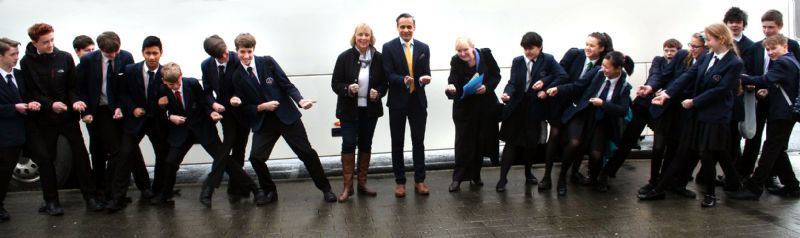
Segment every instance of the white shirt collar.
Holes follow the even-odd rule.
[[[148,75],[146,74],[150,71],[147,65],[146,64],[145,62],[143,65],[143,72],[146,77]],[[159,65],[152,71],[154,72],[158,72],[158,71],[160,67],[160,65]]]
[[[404,45],[406,44],[406,41],[402,39],[404,38],[400,37],[399,37],[401,44]],[[414,46],[414,41],[413,37],[412,37],[409,42],[410,42],[410,45],[413,46]]]
[[[214,58],[214,60],[216,63],[217,67],[222,66],[227,67],[227,62],[225,63],[221,63],[218,59]],[[229,60],[230,62],[230,59]]]
[[[731,50],[729,49],[723,52],[719,53],[717,53],[715,51],[714,56],[716,57],[720,60],[722,60],[722,58]]]
[[[743,34],[742,32],[738,37],[734,35],[734,40],[737,42],[741,41],[744,35]]]
[[[6,75],[10,74],[14,75],[11,73],[13,72],[13,68],[12,68],[11,72],[8,72],[1,68],[0,69],[0,76],[2,76],[2,80],[4,80],[5,81],[7,76]]]

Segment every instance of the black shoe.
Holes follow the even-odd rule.
[[[575,173],[574,172],[570,178],[570,180],[573,184],[586,185],[590,185],[591,183],[590,179],[579,172]]]
[[[715,195],[710,195],[706,194],[700,206],[706,208],[715,207],[717,199]]]
[[[547,190],[551,189],[552,185],[551,179],[549,177],[545,177],[538,185],[538,190],[541,191]]]
[[[641,195],[647,193],[655,188],[655,186],[649,183],[640,188],[640,189],[636,192]]]
[[[525,184],[530,186],[531,185],[537,185],[539,182],[537,178],[533,175],[530,176],[532,177],[526,178]]]
[[[8,211],[2,206],[0,206],[0,222],[5,221],[11,220],[10,219],[10,215]]]
[[[715,180],[715,186],[725,186],[727,182],[726,178],[724,176],[720,175],[719,174]]]
[[[672,191],[673,193],[683,197],[692,199],[696,198],[696,193],[683,187],[677,187],[670,189],[671,193]]]
[[[151,199],[156,196],[155,195],[153,191],[149,189],[143,189],[145,190],[141,190],[140,196],[140,200],[147,200]]]
[[[213,197],[214,188],[210,186],[204,186],[201,191],[201,193],[199,199],[200,203],[207,207],[208,208],[210,208],[212,204],[212,195]]]
[[[108,213],[115,213],[125,208],[126,204],[128,204],[124,201],[119,200],[121,199],[112,199],[106,204],[105,209]]]
[[[503,179],[499,180],[496,186],[496,192],[497,192],[501,193],[506,191],[506,187],[507,181],[506,179]]]
[[[449,192],[455,192],[460,191],[460,182],[456,181],[453,181],[450,185],[448,189]]]
[[[46,215],[55,216],[60,216],[64,214],[64,210],[63,209],[58,201],[53,201],[55,202],[46,202],[43,206],[38,209],[39,213],[48,214]]]
[[[744,189],[734,192],[727,192],[727,197],[731,199],[738,200],[747,200],[758,201],[760,197],[761,193],[755,193],[748,189]]]
[[[791,188],[787,186],[783,186],[783,187],[777,190],[771,191],[768,190],[769,193],[783,197],[790,198],[800,198],[800,188],[797,187]]]
[[[654,188],[646,193],[638,195],[639,200],[661,200],[665,199],[665,194],[662,190],[661,192],[657,191]]]
[[[595,185],[595,189],[600,192],[607,192],[609,187],[608,184],[608,177],[603,175],[602,176],[598,176],[598,177],[597,181]]]
[[[784,187],[780,182],[777,176],[771,176],[768,180],[765,185],[765,189],[769,192],[770,191],[775,191],[779,190]]]
[[[566,183],[565,181],[560,179],[557,184],[557,192],[558,196],[566,196],[567,192],[567,188]]]
[[[158,195],[150,199],[150,204],[154,206],[171,205],[173,205],[175,201],[162,195]]]
[[[95,198],[89,198],[85,200],[86,204],[86,209],[94,212],[98,212],[103,211],[105,207],[103,203],[99,201]]]
[[[473,179],[475,180],[470,181],[470,185],[477,186],[483,186],[484,184],[484,182],[479,178],[477,179]]]
[[[333,192],[329,191],[325,191],[324,193],[323,191],[323,199],[325,202],[332,203],[337,202],[337,198],[335,194]]]

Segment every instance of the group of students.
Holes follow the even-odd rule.
[[[177,170],[192,144],[201,144],[213,160],[210,172],[201,189],[200,202],[207,207],[225,172],[231,177],[227,193],[231,202],[252,197],[257,206],[277,201],[277,191],[266,163],[277,139],[282,136],[303,163],[326,202],[344,202],[355,193],[374,197],[378,194],[366,186],[374,131],[379,117],[383,116],[382,97],[388,96],[396,197],[404,197],[406,178],[403,152],[406,123],[410,124],[415,193],[429,195],[425,179],[424,137],[427,117],[426,86],[431,82],[429,46],[413,38],[416,23],[412,15],[403,13],[395,19],[399,37],[386,42],[379,53],[371,27],[359,23],[350,40],[351,47],[337,57],[330,88],[338,96],[336,114],[341,121],[343,190],[338,197],[333,193],[316,151],[310,145],[299,108],[310,109],[316,101],[303,97],[272,56],[255,56],[256,37],[248,33],[239,34],[234,41],[235,51],[230,51],[222,38],[214,34],[202,42],[208,58],[201,63],[202,79],[184,77],[178,63],[159,63],[163,50],[159,37],[147,36],[142,43],[143,62],[134,63],[132,53],[122,50],[119,35],[105,31],[96,38],[98,51],[88,36],[78,36],[73,43],[80,60],[76,67],[71,54],[53,47],[54,28],[46,23],[36,23],[27,30],[31,40],[17,70],[20,43],[7,38],[0,39],[0,100],[2,104],[0,130],[0,221],[11,217],[2,205],[11,173],[22,150],[39,165],[44,202],[38,212],[51,215],[61,215],[54,164],[58,136],[65,136],[71,147],[73,164],[88,210],[117,212],[132,202],[127,194],[131,176],[143,199],[154,205],[170,204],[178,191],[174,189]],[[515,163],[525,164],[525,183],[546,191],[552,187],[551,173],[555,160],[562,162],[556,186],[559,197],[567,194],[567,179],[605,191],[647,125],[655,132],[650,181],[639,192],[640,200],[661,199],[667,190],[692,198],[697,195],[685,188],[698,161],[704,162],[697,181],[708,186],[701,206],[715,206],[715,186],[723,183],[731,198],[758,199],[766,183],[769,192],[789,197],[800,197],[800,189],[786,152],[794,122],[790,99],[798,97],[798,43],[779,34],[782,24],[782,13],[771,9],[762,18],[765,40],[754,43],[742,35],[748,16],[736,6],[726,13],[723,24],[713,24],[693,35],[687,51],[673,38],[663,43],[664,55],[654,58],[646,84],[639,87],[633,100],[629,96],[633,88],[626,78],[633,73],[633,60],[615,49],[608,33],[589,33],[584,49],[571,48],[558,63],[552,55],[542,52],[543,37],[530,31],[520,39],[524,54],[513,59],[510,78],[499,98],[494,92],[500,81],[500,70],[489,48],[478,49],[468,37],[457,38],[445,93],[453,102],[452,115],[455,126],[455,167],[449,192],[457,192],[462,181],[483,185],[480,173],[484,156],[497,155],[498,138],[505,142],[496,192],[505,192],[510,168]],[[155,156],[155,172],[151,182],[138,144],[147,134]],[[249,160],[257,176],[258,185],[243,171],[245,148],[252,131],[253,140]],[[545,175],[540,182],[529,169],[536,158],[545,158]],[[755,163],[764,123],[768,134],[757,169]],[[88,151],[85,146],[78,121],[85,122],[91,140]],[[755,105],[758,126],[743,125]],[[584,155],[589,155],[588,177],[578,172]],[[743,155],[739,150],[742,130],[748,138]],[[467,89],[476,76],[483,78],[479,87]],[[716,177],[716,162],[720,163],[726,176]],[[222,124],[223,140],[218,137],[216,122]],[[776,175],[784,185],[774,185]],[[359,184],[354,190],[354,176]]]

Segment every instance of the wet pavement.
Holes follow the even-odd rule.
[[[427,180],[431,190],[430,196],[414,195],[412,184],[408,184],[409,194],[404,198],[393,197],[394,180],[390,174],[370,175],[369,185],[379,193],[377,197],[354,196],[346,203],[324,203],[321,194],[309,179],[283,180],[277,182],[279,198],[276,203],[257,208],[250,199],[233,204],[228,202],[224,184],[217,192],[211,209],[204,208],[197,200],[200,188],[197,184],[178,185],[183,195],[170,207],[156,207],[138,203],[138,191],[131,190],[135,202],[117,214],[87,212],[79,192],[75,190],[61,191],[61,200],[66,212],[63,217],[50,217],[36,213],[41,198],[39,191],[10,193],[4,204],[13,217],[11,221],[0,223],[0,237],[529,237],[552,236],[603,237],[800,237],[800,207],[797,199],[788,199],[766,194],[758,202],[726,200],[722,189],[718,189],[720,200],[716,208],[700,208],[700,199],[687,199],[668,195],[667,200],[641,202],[635,196],[636,190],[645,182],[649,172],[649,160],[628,161],[615,179],[610,179],[611,189],[608,193],[595,192],[592,188],[570,185],[567,197],[558,197],[554,190],[540,192],[534,187],[525,186],[521,167],[513,167],[506,193],[498,193],[493,190],[499,174],[499,167],[483,168],[483,178],[487,185],[479,187],[464,183],[459,192],[448,193],[452,170],[429,171]],[[340,177],[332,177],[331,182],[337,195],[342,186]],[[791,157],[796,166],[800,162],[800,156]],[[541,176],[544,169],[537,167],[534,174]]]

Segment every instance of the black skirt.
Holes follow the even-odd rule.
[[[526,147],[534,147],[538,145],[542,131],[542,125],[541,121],[536,121],[528,120],[527,116],[531,106],[529,101],[523,100],[515,109],[507,119],[503,121],[500,129],[499,136],[500,140],[502,140],[507,144]]]
[[[731,144],[731,136],[730,123],[710,123],[702,122],[695,119],[688,121],[689,124],[683,128],[683,132],[680,139],[681,143],[687,143],[689,149],[702,152],[705,151],[729,151]]]
[[[669,104],[659,118],[654,118],[653,121],[652,128],[654,132],[663,136],[668,139],[675,140],[679,140],[681,136],[682,132],[681,127],[682,118],[683,118],[682,114],[684,110],[679,104]]]

